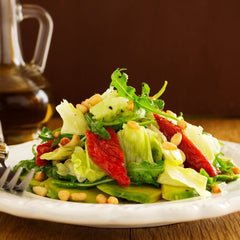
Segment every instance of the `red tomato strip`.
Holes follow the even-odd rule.
[[[194,169],[199,172],[201,168],[205,169],[206,172],[211,176],[215,176],[218,174],[218,170],[214,168],[214,167],[210,162],[196,146],[189,140],[180,127],[175,125],[169,121],[156,114],[154,114],[154,116],[159,126],[160,130],[166,137],[169,142],[171,138],[175,133],[179,132],[182,134],[182,138],[181,142],[178,146],[178,148],[182,150],[185,154],[186,155],[186,159],[185,166],[190,167]]]
[[[41,166],[46,166],[48,165],[48,161],[40,158],[42,154],[53,151],[54,150],[51,146],[53,142],[53,140],[49,140],[49,141],[43,144],[38,145],[36,151],[37,149],[36,164],[36,165]]]
[[[130,180],[127,175],[127,171],[124,165],[124,155],[119,143],[117,136],[114,130],[110,128],[106,128],[112,138],[108,139],[101,138],[94,133],[89,131],[86,131],[87,142],[88,146],[88,153],[93,162],[113,179],[117,180],[118,184],[125,186],[129,186]]]

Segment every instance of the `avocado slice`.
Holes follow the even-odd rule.
[[[55,199],[59,199],[58,196],[58,192],[61,190],[66,190],[70,192],[71,193],[82,192],[87,194],[87,199],[83,202],[88,203],[97,203],[96,200],[96,196],[102,192],[96,188],[83,189],[69,188],[62,188],[55,185],[52,182],[53,179],[51,177],[42,182],[37,181],[33,179],[32,179],[28,188],[28,192],[29,190],[31,193],[31,188],[34,186],[41,186],[46,187],[48,191],[47,196],[47,197]]]
[[[115,184],[105,183],[107,184],[102,184],[97,186],[98,189],[110,195],[116,196],[117,197],[126,199],[129,201],[133,201],[141,203],[151,203],[160,200],[161,196],[161,189],[159,188],[155,188],[151,186],[146,185],[138,186],[130,186],[126,187]]]
[[[187,187],[180,187],[163,184],[162,185],[161,189],[162,191],[162,198],[166,200],[177,200],[199,196],[199,195],[195,190],[195,189]]]

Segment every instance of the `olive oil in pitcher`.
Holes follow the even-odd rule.
[[[49,120],[52,115],[54,106],[53,105],[53,98],[51,93],[51,89],[48,83],[43,76],[39,74],[29,70],[27,76],[24,76],[24,72],[26,75],[26,67],[23,71],[19,70],[17,75],[13,74],[12,69],[10,74],[6,76],[8,82],[14,83],[16,81],[13,78],[17,76],[18,82],[22,83],[27,81],[26,78],[31,78],[31,83],[34,82],[34,86],[24,84],[23,83],[24,87],[16,87],[11,89],[13,90],[7,89],[3,85],[0,89],[0,117],[3,127],[5,139],[8,144],[14,144],[23,142],[31,140],[37,137],[39,130],[42,126],[45,123]],[[3,78],[3,74],[0,74],[1,83],[6,81]],[[15,83],[15,86],[19,85]]]
[[[38,133],[43,124],[49,120],[53,113],[53,100],[49,83],[42,75],[45,65],[51,38],[53,26],[51,18],[47,12],[39,6],[33,5],[21,5],[15,0],[0,0],[0,88],[0,120],[2,124],[5,141],[9,144],[15,144],[34,139]],[[25,18],[37,18],[40,24],[38,38],[32,61],[29,63],[25,63],[22,57],[18,39],[19,35],[19,23]]]

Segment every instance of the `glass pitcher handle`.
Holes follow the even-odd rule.
[[[23,4],[21,7],[22,11],[22,15],[23,19],[30,18],[35,18],[38,20],[39,24],[39,28],[37,40],[34,52],[33,57],[30,63],[37,67],[40,72],[43,72],[45,68],[48,53],[50,45],[53,29],[53,22],[51,17],[46,11],[46,10],[39,6],[30,4]]]

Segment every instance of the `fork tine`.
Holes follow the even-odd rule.
[[[14,175],[12,179],[10,179],[12,180],[8,182],[4,187],[6,190],[10,190],[11,191],[13,189],[17,182],[20,176],[23,169],[22,167],[19,167],[17,171]]]
[[[4,185],[6,181],[11,170],[11,168],[9,167],[7,167],[2,176],[0,179],[0,187],[2,188]]]
[[[31,169],[31,170],[26,176],[22,182],[20,184],[16,185],[14,189],[18,191],[25,191],[29,184],[34,174],[35,170],[33,169]]]

